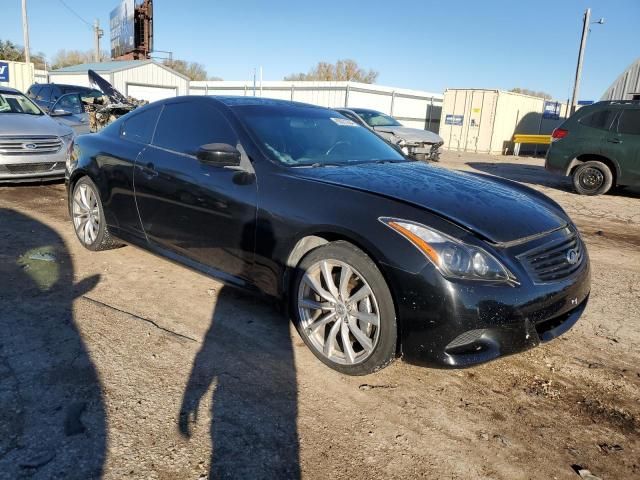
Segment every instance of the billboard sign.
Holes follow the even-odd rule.
[[[111,58],[116,58],[125,54],[131,52],[135,49],[134,30],[134,22],[135,4],[134,0],[122,0],[119,6],[112,10],[110,16],[111,50]]]
[[[9,64],[6,62],[0,62],[0,82],[9,82]]]
[[[460,115],[446,114],[445,119],[445,124],[447,125],[462,126],[463,124],[463,120],[464,116]]]
[[[545,101],[544,103],[543,116],[542,114],[543,119],[547,119],[558,120],[560,117],[560,112],[561,104],[558,102],[549,101]]]

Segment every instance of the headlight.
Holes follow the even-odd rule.
[[[60,137],[62,141],[63,141],[65,145],[69,145],[72,141],[74,138],[74,133],[69,133],[71,134],[65,135]]]
[[[478,280],[501,281],[515,281],[515,277],[493,256],[481,248],[467,244],[429,227],[405,220],[381,217],[380,221],[405,237],[433,263],[445,277]]]

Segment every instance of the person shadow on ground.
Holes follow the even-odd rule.
[[[93,288],[98,282],[99,276],[90,277],[75,284],[72,261],[63,241],[56,232],[39,221],[12,210],[0,208],[0,338],[0,479],[37,478],[93,479],[102,477],[106,446],[106,414],[98,374],[73,317],[72,301]]]
[[[186,438],[192,437],[192,429],[199,427],[200,404],[212,388],[210,436],[212,441],[212,453],[209,478],[270,479],[296,479],[300,477],[299,446],[297,427],[297,389],[295,365],[288,320],[275,312],[271,305],[258,297],[243,292],[232,287],[225,286],[219,291],[210,326],[200,349],[195,358],[183,397],[179,420],[179,431]],[[262,248],[273,249],[273,236],[268,228],[262,235]]]

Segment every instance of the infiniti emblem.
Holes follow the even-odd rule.
[[[575,249],[571,249],[566,252],[566,259],[568,263],[572,265],[577,263],[578,259],[578,251]]]
[[[37,145],[32,143],[26,143],[22,145],[24,149],[33,150],[37,149]]]

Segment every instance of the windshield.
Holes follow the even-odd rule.
[[[371,111],[359,111],[355,113],[357,113],[366,123],[372,127],[381,126],[402,126],[399,122],[392,117],[379,112]]]
[[[309,107],[244,106],[235,108],[236,113],[242,119],[264,149],[272,159],[291,166],[300,166],[309,165],[316,166],[383,161],[405,161],[404,157],[396,150],[368,129],[334,111]]]
[[[42,113],[38,107],[29,99],[24,95],[17,93],[0,93],[0,113],[16,113],[21,114],[42,115]]]

